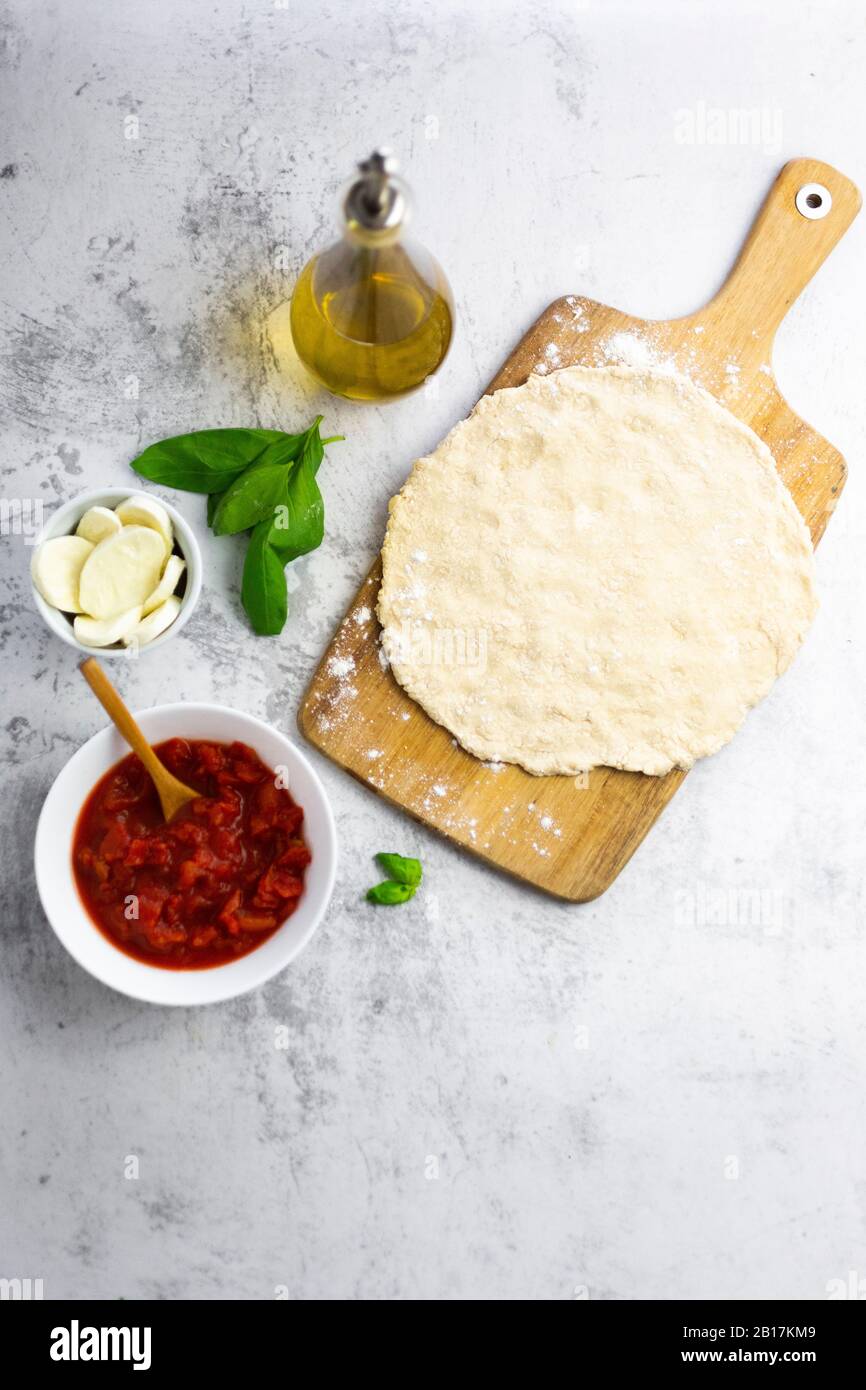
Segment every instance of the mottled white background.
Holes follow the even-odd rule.
[[[46,1296],[269,1299],[284,1284],[293,1298],[506,1298],[767,1297],[824,1297],[828,1280],[866,1274],[864,846],[866,775],[862,570],[866,514],[863,345],[865,216],[798,302],[778,337],[775,368],[788,400],[847,454],[852,478],[818,558],[824,605],[800,659],[730,747],[698,768],[609,894],[583,909],[562,905],[499,877],[394,812],[318,758],[339,821],[342,861],[334,904],[314,943],[288,972],[249,998],[194,1013],[139,1006],[91,981],[56,943],[35,897],[30,852],[39,805],[63,761],[104,721],[66,649],[43,628],[29,598],[26,546],[3,536],[2,1039],[0,1043],[0,1276],[43,1277]],[[695,308],[718,287],[777,168],[791,155],[816,154],[864,182],[866,28],[858,3],[635,3],[277,0],[11,0],[0,19],[3,496],[60,501],[89,486],[124,483],[129,459],[155,437],[219,423],[296,427],[318,410],[348,437],[322,468],[328,533],[321,551],[298,565],[292,615],[280,640],[253,638],[236,601],[242,546],[206,535],[200,499],[174,496],[204,544],[206,590],[197,615],[173,645],[123,671],[125,694],[138,707],[173,698],[224,700],[293,731],[298,700],[320,652],[380,543],[387,501],[413,461],[468,409],[518,337],[552,296],[579,290],[641,315],[669,317]],[[401,152],[418,198],[417,229],[448,269],[459,306],[459,333],[435,395],[364,409],[333,401],[301,381],[285,340],[285,302],[300,266],[331,234],[335,191],[355,160],[383,140]],[[703,104],[782,113],[781,139],[721,146],[678,143],[674,112]],[[413,904],[388,914],[361,901],[381,847],[422,855],[426,888]],[[688,922],[683,894],[733,893],[722,923]],[[738,906],[750,890],[775,905],[763,925]],[[124,1180],[125,1156],[139,1156],[140,1179]],[[290,1028],[288,1052],[274,1046],[277,1025]]]

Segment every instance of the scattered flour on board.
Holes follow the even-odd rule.
[[[573,323],[579,332],[588,332],[590,326],[586,314],[585,307],[576,300],[575,296],[571,295],[566,297],[565,301],[571,311]]]
[[[673,375],[679,370],[672,357],[660,357],[649,340],[635,333],[623,330],[613,334],[595,349],[595,365],[626,365],[637,370],[652,370]],[[534,364],[533,373],[544,375],[563,366],[561,355],[556,344],[550,342],[545,349],[544,358]],[[580,321],[585,315],[583,308],[571,297],[566,301],[570,306],[576,321]],[[590,326],[587,322],[582,328],[586,332]]]
[[[335,690],[330,691],[325,708],[317,711],[315,716],[320,729],[327,731],[345,722],[351,704],[358,696],[357,686],[349,679],[356,670],[354,657],[337,652],[328,659],[326,670],[337,682]]]
[[[350,656],[345,656],[333,655],[328,662],[327,669],[330,674],[341,680],[349,676],[356,669],[354,658]]]
[[[561,828],[557,825],[552,816],[546,813],[539,816],[539,825],[545,832],[553,834],[556,838],[561,838],[562,834]]]
[[[559,345],[554,342],[548,342],[544,349],[544,357],[535,363],[532,369],[534,373],[544,375],[551,371],[558,370],[564,366]]]
[[[606,363],[628,366],[637,370],[649,370],[667,375],[685,377],[700,385],[703,362],[694,346],[685,350],[685,361],[681,350],[678,359],[671,355],[662,355],[652,340],[637,333],[623,330],[612,335],[601,347],[602,357]],[[740,364],[733,357],[723,365],[728,385],[737,385],[740,380]],[[697,335],[704,331],[704,325],[697,325],[694,330]]]
[[[648,334],[623,329],[614,333],[599,343],[593,343],[587,359],[575,365],[597,366],[619,365],[642,371],[650,371],[676,377],[684,377],[701,386],[701,378],[708,365],[696,346],[678,348],[676,357],[667,352]],[[551,374],[551,385],[557,371],[569,364],[563,362],[558,344],[551,342],[546,345],[540,358],[533,366],[532,372],[541,376]],[[571,309],[579,331],[589,331],[591,326],[583,307],[571,296],[565,301]],[[726,386],[736,386],[740,380],[740,364],[733,358],[724,364]],[[697,324],[693,331],[697,336],[705,332],[705,325]],[[562,315],[554,316],[557,322],[562,322]]]
[[[675,374],[678,369],[673,357],[660,357],[650,342],[637,334],[621,331],[612,335],[603,345],[602,352],[607,361],[639,370],[652,370],[668,374]]]

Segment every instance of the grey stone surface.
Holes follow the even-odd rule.
[[[339,822],[342,858],[334,906],[306,954],[263,991],[201,1012],[158,1010],[116,996],[86,976],[55,941],[35,896],[30,853],[39,804],[64,761],[103,721],[67,650],[47,632],[31,604],[23,539],[3,536],[2,1001],[0,1275],[44,1278],[46,1296],[300,1298],[824,1297],[828,1280],[866,1271],[863,834],[866,794],[862,580],[866,501],[862,334],[866,272],[861,221],[792,311],[777,340],[776,373],[793,407],[840,446],[853,467],[846,494],[818,556],[824,606],[799,660],[728,748],[699,767],[615,886],[592,906],[569,908],[501,878],[406,820],[318,758]],[[136,707],[178,698],[229,702],[293,731],[297,702],[319,654],[380,542],[387,501],[413,461],[467,410],[526,325],[554,295],[579,290],[648,317],[692,310],[719,284],[778,166],[791,155],[814,154],[864,178],[866,36],[857,4],[404,3],[288,0],[10,2],[0,22],[3,496],[53,504],[91,486],[131,481],[127,463],[146,442],[180,430],[222,424],[298,425],[318,410],[348,438],[321,470],[328,520],[323,549],[298,565],[292,616],[279,641],[250,635],[237,602],[241,547],[207,535],[198,498],[174,496],[203,541],[207,592],[177,643],[123,671],[125,694]],[[401,152],[418,198],[417,230],[446,265],[457,296],[460,331],[435,393],[377,409],[335,402],[302,380],[286,341],[286,303],[298,269],[331,234],[335,192],[355,159],[383,140]],[[416,902],[389,915],[361,902],[376,849],[421,854],[427,882]],[[757,142],[680,143],[676,115],[702,106],[764,113]],[[124,1178],[126,1156],[138,1156],[139,1179]],[[726,895],[715,922],[702,907]]]

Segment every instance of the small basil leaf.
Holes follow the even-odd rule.
[[[311,469],[314,477],[324,457],[324,446],[320,434],[319,426],[322,417],[319,417],[307,433],[304,446],[303,457]]]
[[[266,519],[273,520],[276,507],[284,501],[286,492],[287,466],[283,460],[271,461],[269,454],[249,467],[225,490],[215,512],[212,527],[216,535],[234,534],[251,528]]]
[[[305,455],[294,466],[288,479],[285,495],[275,508],[269,542],[284,564],[319,547],[324,537],[324,503],[312,468]]]
[[[419,859],[404,857],[395,853],[383,853],[376,853],[376,858],[389,877],[399,884],[416,887],[422,882],[422,867]]]
[[[288,614],[288,593],[283,563],[268,542],[272,521],[268,518],[256,525],[251,536],[244,564],[241,595],[244,608],[256,633],[260,635],[278,635],[282,630]]]
[[[135,472],[153,482],[193,492],[210,493],[224,490],[254,461],[270,446],[291,437],[274,430],[229,428],[199,431],[168,438],[149,446],[131,465]]]
[[[383,905],[394,905],[406,902],[415,895],[415,886],[391,881],[385,881],[369,889],[366,895],[368,901]]]

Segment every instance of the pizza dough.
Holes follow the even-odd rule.
[[[383,648],[399,684],[479,759],[517,763],[534,774],[579,773],[599,764],[660,775],[720,749],[791,661],[817,609],[810,536],[762,441],[703,390],[673,373],[618,367],[571,367],[485,397],[430,456],[419,460],[390,508],[379,603]]]

